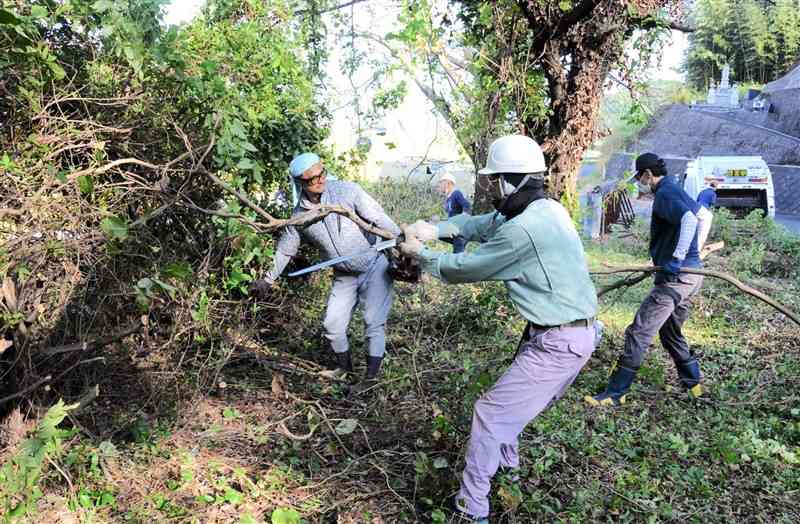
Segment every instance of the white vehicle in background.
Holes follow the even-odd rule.
[[[755,209],[761,209],[766,216],[775,218],[774,188],[770,170],[761,156],[703,156],[689,162],[681,181],[684,189],[689,195],[696,199],[699,193],[714,181],[718,184],[716,191],[717,196],[716,207],[726,207],[739,216],[745,216]]]

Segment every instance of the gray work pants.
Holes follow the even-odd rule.
[[[519,468],[518,438],[525,426],[553,401],[561,397],[567,388],[574,380],[594,350],[595,328],[591,326],[555,328],[539,330],[531,328],[528,340],[522,343],[519,352],[510,367],[494,386],[475,403],[471,433],[466,456],[466,463],[456,501],[460,508],[475,517],[486,517],[489,513],[489,495],[491,479],[500,466],[512,469]]]
[[[357,305],[362,303],[369,356],[382,357],[385,351],[385,326],[389,313],[393,297],[393,280],[388,273],[388,262],[385,255],[379,254],[365,273],[355,274],[335,272],[331,293],[329,297],[323,325],[326,337],[330,342],[334,352],[341,353],[349,350],[347,331],[350,320]]]
[[[702,275],[681,274],[654,286],[636,313],[633,323],[626,329],[624,351],[618,365],[636,370],[641,366],[654,336],[658,333],[662,344],[676,363],[687,362],[695,357],[682,333],[681,328],[690,315],[692,298],[701,290],[703,279]]]

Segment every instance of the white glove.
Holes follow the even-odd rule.
[[[438,229],[437,227],[422,220],[419,220],[403,229],[407,232],[406,237],[413,237],[422,242],[432,241],[438,239]]]
[[[412,234],[413,230],[413,226],[403,226],[404,241],[399,244],[398,247],[402,254],[413,258],[417,258],[424,248],[424,246],[422,242]]]

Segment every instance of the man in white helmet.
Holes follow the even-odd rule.
[[[590,277],[581,241],[566,210],[557,202],[546,197],[544,190],[545,162],[540,146],[528,136],[513,135],[500,138],[490,146],[487,166],[478,173],[497,179],[502,197],[495,205],[497,212],[478,216],[459,215],[435,226],[420,221],[404,228],[405,240],[399,247],[405,254],[419,259],[424,270],[448,283],[462,283],[495,280],[503,281],[518,311],[528,321],[515,360],[498,382],[475,403],[471,433],[460,490],[455,500],[457,516],[464,522],[488,523],[490,481],[499,468],[512,472],[519,467],[518,438],[526,425],[564,392],[588,360],[595,347],[594,317],[597,311],[596,291]],[[474,251],[457,254],[438,253],[424,247],[423,241],[451,238],[457,235],[482,244]]]
[[[466,198],[460,190],[456,188],[456,178],[449,172],[441,176],[438,183],[438,190],[445,196],[444,209],[449,218],[464,213],[471,214],[471,204]],[[467,242],[462,237],[452,238],[453,249],[453,253],[459,253],[464,251]]]

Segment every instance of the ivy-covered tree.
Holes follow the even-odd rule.
[[[582,153],[597,139],[600,101],[608,73],[614,68],[623,66],[625,46],[638,34],[645,35],[637,42],[644,51],[657,43],[656,37],[669,27],[677,28],[678,2],[656,1],[589,0],[556,3],[533,0],[505,0],[497,2],[461,1],[464,20],[472,39],[485,59],[482,73],[490,102],[490,120],[536,138],[543,146],[550,168],[550,192],[571,204]],[[514,109],[505,112],[502,100]]]

